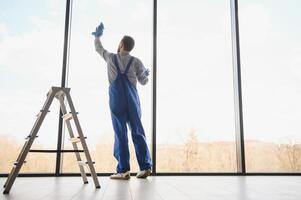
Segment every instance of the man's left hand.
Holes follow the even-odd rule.
[[[146,69],[143,74],[143,75],[148,76],[150,75],[150,70],[148,69]]]

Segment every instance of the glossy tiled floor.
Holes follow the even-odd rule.
[[[80,177],[61,177],[57,178],[53,177],[33,178],[18,178],[9,195],[4,195],[0,194],[0,199],[7,200],[85,200],[99,200],[103,199],[108,200],[202,200],[301,200],[301,176],[249,176],[245,177],[235,176],[175,176],[163,177],[159,176],[157,177],[150,177],[145,180],[137,179],[133,177],[128,181],[111,180],[107,177],[99,177],[102,188],[96,190],[91,179],[89,184],[83,185]],[[3,185],[6,178],[0,178],[0,184]]]

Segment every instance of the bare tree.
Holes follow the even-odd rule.
[[[277,149],[277,157],[280,163],[281,167],[289,171],[300,171],[301,169],[301,144],[297,142],[297,139],[295,138],[287,138],[287,143],[283,144],[278,144]]]
[[[196,163],[200,163],[198,161],[198,147],[199,143],[198,138],[196,131],[197,130],[191,130],[188,136],[184,145],[184,157],[183,166],[185,171],[194,171],[196,167]]]

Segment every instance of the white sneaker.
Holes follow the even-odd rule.
[[[147,178],[150,174],[151,176],[151,169],[146,169],[148,170],[144,170],[137,173],[136,177],[139,178]]]
[[[116,173],[111,175],[110,178],[113,179],[125,180],[129,180],[130,178],[130,171],[126,171],[128,172],[120,173]]]

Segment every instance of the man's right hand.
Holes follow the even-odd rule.
[[[96,28],[95,32],[92,32],[92,36],[93,35],[96,37],[101,37],[103,34],[104,26],[102,22],[101,22],[99,26],[97,27]]]

